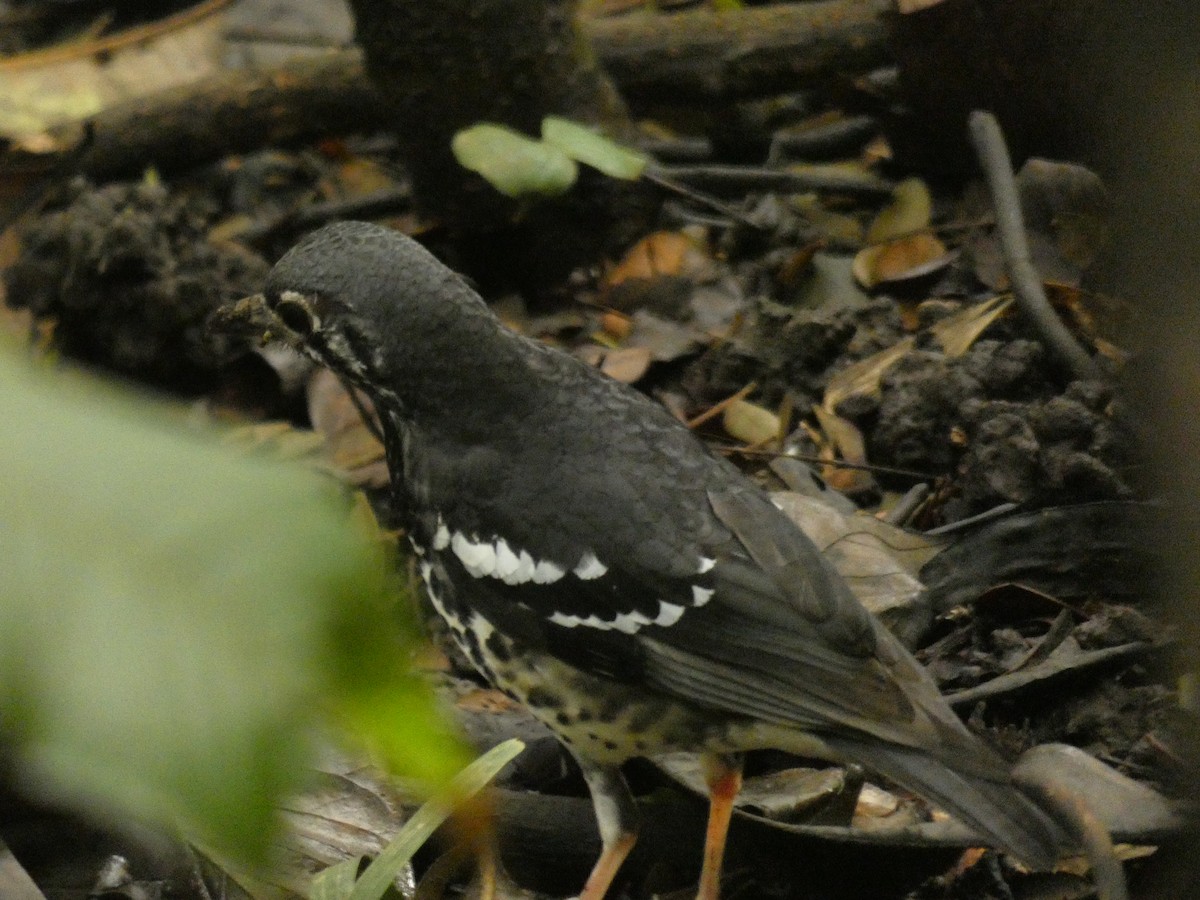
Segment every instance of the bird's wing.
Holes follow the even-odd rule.
[[[944,704],[932,679],[860,603],[810,540],[759,491],[735,481],[708,492],[711,510],[732,535],[712,571],[716,580],[713,602],[695,616],[683,616],[674,628],[646,635],[646,678],[681,695],[732,712],[743,711],[766,722],[804,727],[833,736],[865,735],[913,748],[963,748],[964,728]]]
[[[512,521],[500,532],[457,531],[452,522],[429,523],[430,542],[444,557],[446,575],[495,626],[542,647],[571,665],[601,676],[638,684],[704,707],[787,726],[845,735],[869,735],[906,746],[928,747],[962,735],[962,725],[940,704],[935,685],[851,594],[808,538],[756,488],[738,479],[717,478],[718,488],[693,494],[707,526],[677,527],[678,516],[642,517],[636,497],[626,497],[629,519],[650,523],[637,547],[615,547],[612,536],[580,519],[550,535]]]

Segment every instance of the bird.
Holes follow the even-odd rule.
[[[1011,765],[967,729],[946,703],[931,676],[857,599],[819,550],[752,479],[721,457],[654,400],[562,351],[507,329],[468,282],[407,236],[378,224],[348,221],[329,224],[303,238],[274,265],[256,302],[271,331],[370,397],[378,420],[396,500],[429,599],[460,649],[486,680],[524,705],[556,735],[577,762],[592,797],[602,851],[583,888],[581,900],[604,898],[637,837],[638,810],[619,767],[631,758],[682,750],[699,753],[711,800],[697,898],[718,899],[724,846],[746,751],[771,748],[807,757],[860,764],[947,811],[987,842],[1037,869],[1051,868],[1072,842],[1052,814],[1014,780]]]

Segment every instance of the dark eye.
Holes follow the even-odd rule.
[[[300,303],[289,300],[283,300],[275,307],[275,312],[287,327],[293,331],[303,336],[310,336],[314,329],[313,319],[307,308]]]

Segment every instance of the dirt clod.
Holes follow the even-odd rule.
[[[81,178],[70,185],[63,205],[38,217],[22,234],[22,256],[4,273],[8,304],[28,308],[39,320],[54,319],[54,340],[64,354],[162,386],[192,392],[210,388],[216,371],[233,353],[227,343],[204,332],[204,321],[222,303],[259,290],[268,268],[264,260],[244,249],[211,242],[206,235],[217,210],[213,201],[171,192],[158,183],[114,184],[97,189]]]

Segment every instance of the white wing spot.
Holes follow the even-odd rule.
[[[536,566],[531,556],[528,551],[522,550],[519,555],[518,560],[518,566],[509,579],[504,579],[506,583],[511,585],[520,584],[532,580],[534,576]]]
[[[534,568],[531,579],[534,583],[541,584],[548,584],[557,581],[563,577],[565,573],[563,569],[554,563],[549,561],[539,561]]]
[[[685,611],[685,607],[660,601],[658,614],[653,620],[640,611],[618,614],[613,621],[603,620],[593,614],[585,618],[556,612],[550,616],[550,621],[564,627],[573,628],[581,625],[602,630],[615,630],[630,634],[638,632],[642,626],[650,625],[669,626],[678,621]]]
[[[598,578],[603,576],[608,570],[606,566],[598,560],[594,553],[588,551],[583,555],[573,571],[576,576],[583,580],[589,580]]]
[[[460,532],[456,532],[451,536],[450,547],[468,572],[475,577],[491,576],[495,571],[497,559],[496,549],[492,544],[474,541],[466,537]]]
[[[437,528],[433,540],[433,548],[438,551],[444,550],[450,544],[451,538],[450,533],[444,522],[439,518]]]
[[[494,544],[482,541],[459,532],[451,533],[440,520],[432,545],[435,550],[444,550],[448,545],[467,571],[474,577],[496,577],[511,586],[526,583],[549,584],[560,580],[567,573],[563,567],[551,561],[535,561],[528,551],[522,550],[518,553],[502,538],[498,538]],[[586,554],[576,571],[580,578],[596,578],[608,571],[592,554]]]
[[[660,602],[660,611],[653,623],[660,626],[669,626],[674,624],[684,615],[685,607],[665,602]]]
[[[715,593],[715,589],[710,589],[693,585],[692,590],[693,598],[695,607],[702,607],[708,602]]]
[[[572,628],[581,625],[601,630],[611,630],[617,627],[615,623],[602,620],[594,614],[584,618],[578,616],[560,613],[556,612],[550,616],[550,621],[561,626]]]
[[[626,614],[618,614],[613,623],[604,623],[603,627],[614,629],[627,634],[633,634],[637,632],[643,624],[649,624],[649,621],[645,616],[638,612]]]
[[[697,570],[697,574],[703,574],[708,572],[715,566],[716,562],[715,558],[709,558],[701,556],[699,563],[699,566]]]
[[[496,556],[496,562],[495,569],[493,574],[508,584],[515,584],[513,577],[521,567],[521,560],[504,539],[499,539],[495,544]]]

